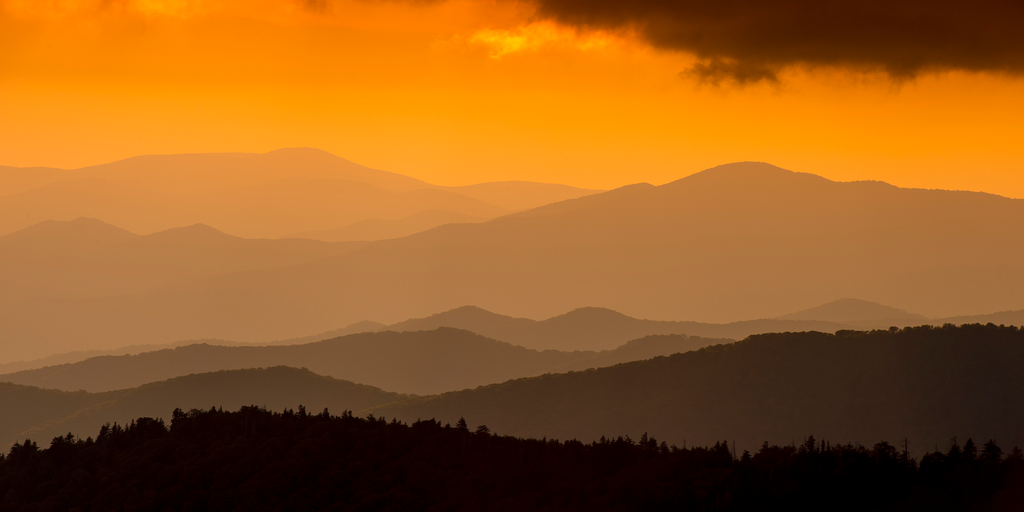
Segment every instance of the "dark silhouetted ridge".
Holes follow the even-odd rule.
[[[907,439],[914,454],[946,444],[954,431],[959,438],[996,439],[1009,445],[1024,445],[1024,436],[1018,427],[1024,420],[1024,375],[1024,331],[1014,327],[969,325],[961,327],[917,327],[894,331],[763,334],[740,342],[586,371],[527,378],[379,407],[373,413],[402,419],[435,418],[445,423],[462,417],[511,435],[590,440],[604,436],[628,434],[635,439],[645,432],[672,443],[707,444],[719,438],[735,439],[741,449],[755,450],[762,442],[787,443],[809,433],[843,442],[865,442],[869,439]]]
[[[227,510],[574,510],[597,511],[646,510],[699,510],[709,512],[749,510],[819,510],[824,505],[836,511],[1016,510],[1024,493],[1024,455],[1015,447],[1006,456],[998,443],[969,441],[917,457],[884,440],[847,445],[810,436],[797,445],[763,445],[754,453],[739,454],[728,440],[705,446],[671,446],[645,434],[636,440],[619,437],[587,443],[497,435],[485,425],[473,426],[463,420],[454,425],[430,419],[407,423],[301,406],[279,410],[247,405],[235,411],[214,409],[175,410],[170,421],[149,417],[133,418],[130,423],[106,425],[84,441],[70,434],[54,438],[48,447],[29,440],[12,446],[9,457],[0,460],[0,489],[7,509],[34,510],[50,508],[104,510],[125,508]]]

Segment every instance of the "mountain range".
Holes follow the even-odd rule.
[[[390,325],[369,321],[363,321],[316,334],[258,344],[242,343],[220,339],[193,339],[164,344],[134,345],[104,350],[82,350],[56,354],[37,359],[0,363],[0,376],[42,368],[75,363],[94,357],[132,355],[199,344],[223,346],[285,345],[303,345],[360,333],[391,331],[405,332],[431,330],[447,327],[473,332],[495,340],[539,351],[602,352],[620,354],[637,339],[657,335],[676,334],[719,339],[723,341],[743,339],[751,335],[774,332],[818,331],[832,333],[840,330],[881,329],[929,324],[933,325],[975,323],[989,323],[1011,325],[1024,325],[1024,310],[1010,311],[967,317],[932,319],[879,304],[853,299],[840,299],[820,306],[774,319],[762,319],[721,324],[640,320],[603,308],[581,308],[541,321],[497,314],[470,305],[421,318],[410,319]],[[69,387],[65,389],[95,389],[88,385]],[[818,313],[837,322],[815,319]],[[806,318],[802,320],[787,319],[795,316]],[[649,353],[649,358],[659,354]],[[42,386],[43,381],[33,381]]]
[[[310,371],[278,367],[195,374],[107,393],[67,392],[6,383],[0,384],[0,408],[6,412],[0,425],[0,441],[11,442],[29,437],[41,441],[70,432],[92,436],[102,423],[146,416],[168,418],[173,409],[263,405],[275,410],[303,405],[313,413],[327,407],[336,414],[344,410],[410,422],[431,418],[454,425],[463,416],[471,426],[486,425],[497,434],[591,441],[603,437],[629,436],[638,440],[644,433],[679,446],[709,445],[727,438],[731,446],[754,451],[764,442],[797,445],[808,435],[838,443],[873,443],[880,439],[905,440],[913,457],[949,444],[952,437],[980,444],[990,438],[1007,448],[1024,445],[1019,426],[1024,420],[1024,375],[1018,370],[1024,362],[1024,330],[1014,327],[971,325],[960,327],[928,327],[835,333],[781,333],[753,336],[740,342],[593,369],[554,373],[430,396],[401,395],[316,375]]]
[[[350,252],[287,265],[180,280],[159,289],[123,295],[35,297],[11,300],[0,309],[0,337],[7,360],[35,358],[66,351],[211,338],[255,344],[300,337],[368,319],[386,325],[471,304],[517,318],[548,318],[583,307],[601,306],[634,318],[730,323],[753,318],[776,318],[773,326],[732,334],[684,330],[687,334],[737,338],[755,331],[792,330],[783,323],[797,320],[777,317],[843,296],[896,305],[931,319],[1024,309],[1024,297],[1018,291],[1024,269],[1016,260],[1024,242],[1010,234],[1024,229],[1024,202],[981,193],[904,189],[877,182],[840,183],[755,162],[716,167],[659,187],[642,184],[563,201],[479,223],[448,224],[408,236],[369,243]],[[171,172],[126,181],[132,186],[160,184],[171,194],[186,186]],[[396,175],[368,173],[401,193],[429,190]],[[486,335],[516,344],[538,336],[515,337],[500,329],[557,331],[554,319],[543,328],[497,327]],[[626,331],[620,338],[587,348],[610,348],[651,331]],[[897,312],[890,325],[917,324],[916,317]],[[243,158],[257,162],[287,156],[287,152]],[[217,182],[198,181],[203,187],[216,191]],[[677,324],[656,332],[679,332]],[[593,340],[603,336],[605,329],[594,329]],[[577,347],[568,343],[554,347],[571,350]],[[850,317],[852,326],[866,325]],[[310,179],[325,179],[310,171]]]
[[[553,350],[537,351],[486,338],[464,330],[442,327],[430,331],[361,333],[302,345],[267,346],[220,346],[196,344],[129,355],[92,357],[79,362],[45,367],[0,376],[0,381],[70,391],[102,392],[135,387],[146,383],[195,373],[282,365],[307,368],[318,374],[357,382],[400,393],[432,394],[475,387],[521,377],[617,364],[623,362],[688,351],[714,344],[730,343],[734,340],[710,339],[677,335],[644,337],[612,350],[563,352]]]
[[[458,187],[438,186],[395,173],[371,169],[313,148],[290,148],[262,154],[232,153],[140,156],[106,164],[72,170],[0,167],[0,234],[8,234],[44,220],[70,220],[80,217],[97,218],[135,233],[146,234],[200,222],[232,234],[249,238],[277,238],[295,233],[340,228],[371,219],[394,221],[430,211],[441,211],[449,215],[484,219],[596,192],[567,186],[517,182],[500,182]],[[384,238],[388,234],[365,230],[357,234],[364,240]]]
[[[708,445],[722,439],[735,440],[740,449],[756,450],[762,443],[799,444],[807,434],[837,442],[873,442],[877,439],[906,440],[915,456],[949,443],[952,437],[981,443],[991,438],[1009,446],[1023,446],[1024,398],[1024,330],[1013,327],[971,325],[939,328],[919,327],[888,331],[823,333],[778,333],[753,336],[738,343],[712,346],[696,351],[584,371],[545,375],[428,397],[419,397],[375,407],[369,413],[411,421],[423,417],[451,423],[463,417],[473,425],[485,424],[496,433],[588,441],[604,436],[648,434],[675,444]]]
[[[663,321],[636,319],[606,308],[584,307],[540,321],[496,314],[474,306],[466,306],[422,318],[412,319],[390,325],[386,329],[401,331],[411,331],[449,327],[464,329],[499,340],[534,349],[583,350],[607,350],[621,345],[624,341],[657,334],[683,334],[715,338],[743,339],[752,334],[793,331],[818,331],[829,332],[860,327],[883,328],[929,323],[927,318],[907,314],[902,318],[894,318],[898,309],[848,298],[824,305],[834,311],[829,320],[815,318],[813,312],[805,314],[799,319],[781,318],[752,320],[718,324],[687,321]],[[842,312],[848,304],[854,308],[871,307],[883,315],[878,317],[860,317],[843,320]]]
[[[228,235],[202,224],[177,228],[146,235],[137,235],[95,219],[80,218],[70,221],[46,221],[0,238],[0,300],[16,300],[42,297],[75,298],[125,295],[155,291],[173,284],[235,272],[274,268],[302,263],[347,253],[365,246],[365,242],[328,243],[301,239],[270,240],[264,239],[245,239]]]

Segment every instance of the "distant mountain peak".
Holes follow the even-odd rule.
[[[192,238],[197,238],[201,237],[206,238],[238,238],[231,235],[227,234],[208,225],[200,223],[173,228],[153,233],[149,236],[159,237]]]
[[[474,305],[466,305],[425,317],[424,320],[431,319],[436,319],[458,317],[462,318],[471,317],[483,319],[498,318],[509,318],[504,315],[492,312]]]
[[[318,148],[308,147],[291,147],[289,148],[281,148],[269,151],[261,154],[267,155],[276,154],[305,154],[329,156],[335,158],[341,158],[327,151]]]
[[[608,308],[591,306],[587,306],[583,307],[580,307],[558,316],[551,319],[560,318],[628,318],[633,319],[626,315],[617,311]]]
[[[910,313],[904,310],[865,300],[850,298],[845,298],[826,303],[819,306],[778,317],[784,320],[813,320],[852,324],[886,320],[897,321],[916,321],[927,322],[928,318],[918,314]]]
[[[810,173],[792,171],[764,162],[747,161],[743,162],[735,162],[712,167],[675,181],[666,185],[706,183],[718,182],[738,185],[771,182],[789,182],[793,180],[811,180],[821,183],[835,183],[826,178]]]
[[[743,161],[723,164],[709,168],[694,174],[694,176],[699,175],[724,174],[764,174],[780,176],[788,176],[804,174],[810,174],[788,170],[767,162],[753,161]]]

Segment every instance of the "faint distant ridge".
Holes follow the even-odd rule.
[[[134,299],[20,304],[0,309],[0,340],[21,339],[36,347],[75,337],[83,343],[111,346],[145,342],[167,342],[200,335],[249,342],[266,342],[328,330],[368,319],[391,323],[471,304],[518,317],[545,319],[585,305],[597,305],[644,319],[697,319],[764,332],[800,329],[827,330],[836,323],[814,327],[774,316],[807,308],[812,298],[861,298],[894,305],[930,318],[1024,308],[1024,299],[1017,285],[1024,277],[1024,238],[1011,235],[1024,231],[1024,200],[967,192],[899,188],[876,182],[837,182],[760,163],[737,163],[712,169],[661,186],[637,185],[573,199],[476,224],[448,224],[410,236],[373,243],[358,251],[299,265],[223,276]]]
[[[388,329],[398,331],[407,331],[430,330],[442,327],[451,327],[463,329],[487,336],[499,332],[508,332],[534,325],[537,321],[532,319],[522,318],[516,318],[492,312],[476,306],[467,305],[431,315],[423,318],[415,318],[389,325]]]
[[[396,192],[402,192],[431,187],[428,183],[408,176],[363,166],[319,149],[300,147],[279,149],[264,153],[211,153],[148,155],[137,156],[118,161],[74,170],[78,174],[101,178],[142,188],[159,187],[163,190],[181,193],[203,192],[241,187],[279,178],[291,174],[313,178],[342,179],[362,182]]]
[[[1013,310],[1009,311],[1002,311],[989,314],[958,316],[938,319],[935,323],[940,324],[951,324],[956,325],[978,323],[986,324],[991,323],[997,325],[1009,325],[1024,326],[1024,310]]]
[[[402,219],[368,219],[356,222],[341,228],[296,233],[280,238],[303,238],[331,242],[354,241],[373,241],[382,239],[397,238],[424,231],[440,225],[452,223],[476,223],[488,220],[487,218],[474,216],[443,210],[426,210]]]
[[[140,294],[195,280],[233,273],[293,265],[344,254],[365,246],[363,242],[330,243],[300,239],[279,240],[247,239],[229,235],[204,224],[197,224],[165,230],[146,235],[138,235],[93,218],[81,217],[70,221],[44,221],[0,238],[0,300],[14,301],[47,297],[62,299]]]
[[[667,335],[690,335],[695,340],[705,339],[736,340],[763,333],[816,331],[830,333],[846,329],[883,329],[923,325],[968,324],[1024,325],[1024,310],[1006,311],[989,314],[932,319],[872,302],[855,299],[841,299],[821,306],[771,319],[750,320],[721,324],[681,321],[654,321],[637,319],[606,308],[584,307],[541,321],[498,314],[475,306],[465,306],[421,318],[415,318],[389,325],[366,320],[343,327],[305,336],[259,343],[244,343],[222,340],[201,340],[181,341],[169,344],[137,345],[110,350],[94,350],[63,353],[40,359],[0,364],[0,375],[81,361],[94,356],[136,354],[198,343],[226,346],[278,346],[307,344],[354,334],[387,331],[428,331],[446,327],[468,331],[501,341],[537,350],[604,351],[558,368],[562,371],[614,364],[607,362],[653,357],[667,350],[663,345],[667,343],[677,350],[683,346]],[[823,319],[831,313],[848,321],[840,322]],[[853,312],[835,306],[852,303]]]
[[[71,170],[0,168],[0,234],[7,234],[43,220],[67,220],[78,217],[98,218],[137,233],[149,233],[177,226],[201,223],[244,237],[277,238],[294,234],[348,229],[339,233],[314,235],[318,239],[333,241],[376,240],[403,236],[449,222],[478,222],[508,213],[598,192],[565,185],[527,182],[496,182],[454,187],[440,186],[400,174],[366,167],[314,148],[288,148],[262,153],[217,153],[137,156],[114,162]]]
[[[817,320],[857,326],[865,325],[873,327],[881,326],[887,322],[900,326],[915,324],[928,324],[932,320],[920,314],[910,313],[904,310],[887,306],[874,302],[850,298],[845,298],[823,304],[819,306],[776,317],[785,320]]]
[[[444,327],[463,329],[499,340],[534,349],[583,350],[606,350],[646,336],[673,334],[740,340],[752,335],[773,332],[794,332],[809,331],[832,332],[844,329],[886,329],[890,327],[975,323],[990,323],[1010,325],[1024,325],[1024,310],[951,318],[932,319],[900,309],[865,300],[848,298],[829,302],[820,306],[773,318],[740,321],[722,324],[690,321],[664,321],[640,319],[603,307],[583,307],[543,320],[506,316],[474,306],[464,306],[425,317],[411,319],[384,327],[369,324],[368,327],[401,331],[429,330]]]
[[[0,375],[48,367],[72,364],[95,357],[104,356],[112,356],[131,355],[196,344],[205,344],[221,346],[237,346],[246,344],[220,339],[201,339],[197,340],[184,340],[168,344],[138,345],[126,346],[108,350],[83,350],[57,354],[42,358],[28,361],[16,361],[5,363],[0,363]]]
[[[750,335],[768,332],[803,331],[815,330],[826,332],[854,328],[854,324],[810,318],[803,320],[775,319],[761,319],[720,324],[689,321],[665,321],[637,319],[611,309],[600,307],[583,307],[543,320],[516,318],[491,312],[475,306],[464,306],[426,317],[412,319],[390,325],[387,329],[399,331],[429,330],[444,327],[463,329],[506,342],[537,350],[554,349],[567,351],[580,350],[606,350],[617,347],[628,341],[654,335],[681,334],[711,338],[742,339]]]
[[[85,217],[80,217],[69,221],[46,220],[7,235],[0,236],[0,244],[16,241],[24,243],[32,241],[46,241],[62,239],[69,239],[96,244],[119,242],[133,239],[139,235],[97,219]]]

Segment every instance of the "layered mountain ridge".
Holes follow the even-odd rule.
[[[347,253],[273,268],[260,268],[184,281],[156,290],[121,296],[11,299],[0,312],[0,339],[18,344],[4,347],[12,361],[77,349],[112,349],[123,345],[172,343],[182,339],[215,338],[255,344],[300,337],[369,319],[386,325],[471,304],[517,318],[547,318],[582,307],[600,306],[634,318],[698,320],[702,323],[732,323],[751,318],[775,319],[769,330],[790,330],[778,316],[841,297],[858,297],[879,303],[896,304],[930,319],[1023,309],[1024,301],[1014,284],[1024,278],[1024,269],[1015,261],[1024,241],[1006,234],[1024,230],[1024,201],[977,193],[906,189],[876,182],[841,183],[760,163],[745,163],[717,167],[662,186],[637,185],[551,204],[477,224],[448,224],[402,238],[378,241]],[[890,325],[920,321],[897,312]],[[840,325],[866,326],[853,317]],[[595,328],[594,340],[605,333]]]
[[[97,218],[136,233],[149,233],[201,222],[231,234],[251,238],[274,238],[318,230],[335,230],[363,221],[394,222],[429,211],[445,212],[447,216],[482,220],[551,202],[597,192],[563,185],[535,183],[501,182],[459,187],[438,186],[400,174],[368,168],[323,151],[310,148],[288,148],[262,154],[224,153],[138,156],[115,162],[72,170],[0,167],[0,234],[8,234],[44,220],[69,220],[80,217]],[[359,230],[340,241],[373,240],[395,236],[393,226]],[[426,229],[452,220],[422,218],[416,228]]]

